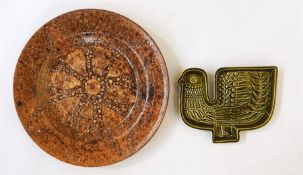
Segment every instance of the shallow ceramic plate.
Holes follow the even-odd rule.
[[[148,34],[139,26],[125,17],[112,12],[91,9],[69,12],[50,21],[37,31],[27,43],[17,63],[14,80],[14,95],[17,112],[24,127],[32,139],[44,150],[51,155],[63,161],[80,166],[101,166],[111,164],[122,160],[132,155],[146,144],[156,131],[160,124],[166,109],[169,92],[168,75],[164,60],[157,46]]]

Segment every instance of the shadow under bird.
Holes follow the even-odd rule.
[[[211,130],[213,133],[213,142],[217,143],[228,142],[235,142],[239,141],[239,132],[242,130],[256,129],[266,124],[270,119],[272,115],[274,107],[277,79],[278,68],[274,66],[269,67],[234,67],[222,68],[217,71],[215,77],[215,96],[214,100],[210,100],[208,94],[207,76],[204,70],[197,68],[191,68],[184,71],[178,82],[181,87],[180,104],[181,115],[184,122],[188,125],[194,128],[206,130]]]

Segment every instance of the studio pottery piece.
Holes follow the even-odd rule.
[[[186,69],[179,80],[181,88],[180,101],[180,108],[183,121],[190,126],[198,129],[211,130],[213,134],[213,142],[235,142],[239,141],[239,132],[245,130],[256,129],[266,124],[270,119],[272,115],[274,107],[277,78],[277,67],[232,67],[228,68],[221,68],[216,72],[215,81],[215,96],[214,100],[210,100],[208,96],[207,74],[202,69],[196,68]]]
[[[164,60],[158,48],[150,36],[140,27],[129,19],[115,13],[101,10],[90,9],[70,12],[55,18],[40,28],[32,37],[25,46],[17,63],[14,80],[14,97],[18,115],[25,129],[30,136],[44,151],[58,159],[71,164],[83,166],[102,166],[112,164],[128,157],[135,153],[149,141],[160,125],[166,109],[169,92],[168,74]]]

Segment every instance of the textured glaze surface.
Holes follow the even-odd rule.
[[[181,114],[185,123],[192,127],[200,129],[211,130],[213,133],[213,142],[237,142],[239,139],[239,132],[242,130],[248,130],[258,128],[266,124],[270,119],[273,112],[276,92],[277,71],[277,67],[233,67],[229,68],[222,68],[217,71],[215,85],[216,87],[214,100],[210,100],[207,94],[208,92],[207,78],[206,73],[202,69],[196,68],[186,69],[179,80],[179,84],[181,85],[180,104]]]
[[[27,43],[17,63],[14,80],[14,95],[17,112],[24,127],[32,139],[44,150],[51,155],[63,161],[80,166],[101,166],[111,164],[122,160],[133,154],[148,142],[159,126],[166,110],[169,91],[168,76],[164,60],[158,48],[149,35],[133,22],[123,16],[107,11],[91,9],[70,12],[62,15],[50,21],[37,31]]]

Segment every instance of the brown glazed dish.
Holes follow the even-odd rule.
[[[135,153],[147,143],[159,127],[166,109],[169,92],[169,86],[167,69],[163,58],[158,48],[150,36],[139,26],[127,18],[112,12],[94,9],[84,9],[70,12],[55,18],[40,28],[27,43],[21,54],[16,67],[14,79],[14,98],[18,115],[25,129],[32,139],[45,151],[58,159],[71,164],[83,166],[102,166],[112,164],[128,157]]]

